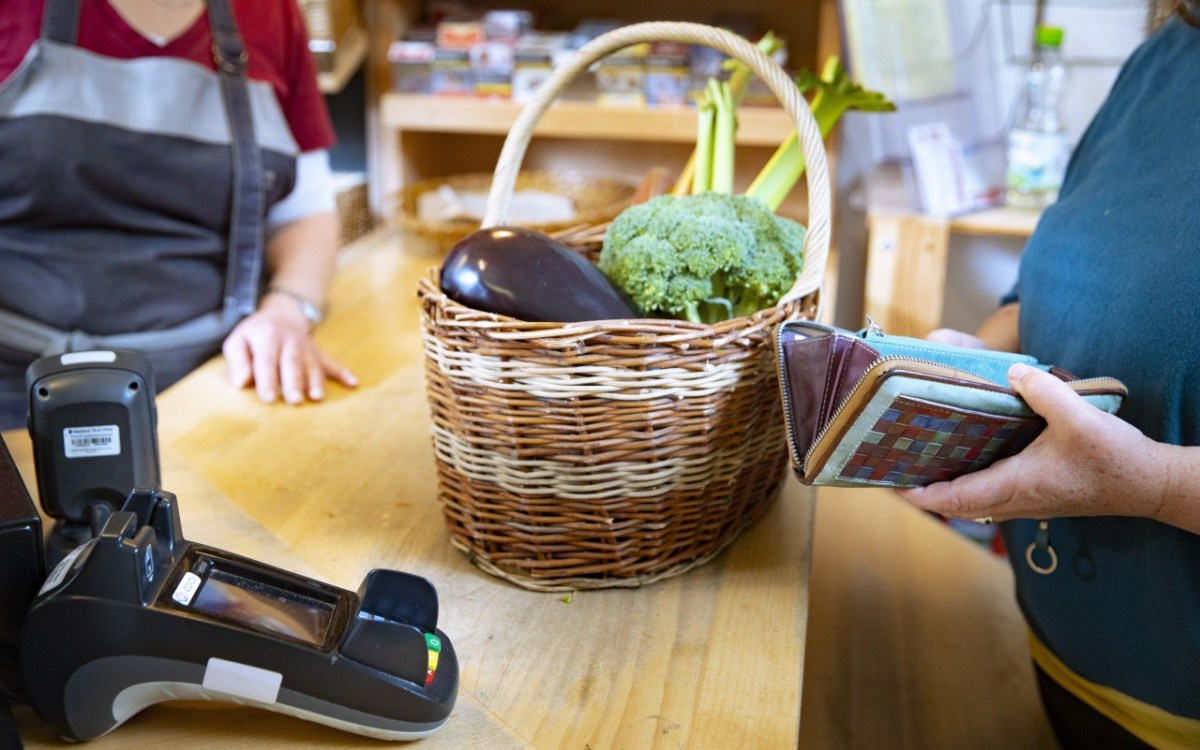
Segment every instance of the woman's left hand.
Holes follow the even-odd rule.
[[[321,351],[309,334],[309,325],[290,300],[283,299],[273,300],[268,296],[256,312],[243,319],[226,338],[222,348],[234,387],[242,388],[253,384],[260,400],[270,404],[281,396],[285,402],[295,405],[308,401],[320,401],[324,398],[326,381],[332,379],[348,387],[355,387],[358,381],[351,371]]]
[[[986,469],[945,482],[899,492],[901,497],[919,507],[948,517],[972,519],[989,518],[994,520],[1103,515],[1158,517],[1172,481],[1172,451],[1177,447],[1156,443],[1128,423],[1089,404],[1054,375],[1018,363],[1007,372],[1010,385],[1048,423],[1045,431],[1025,450]]]

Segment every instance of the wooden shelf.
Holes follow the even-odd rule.
[[[367,127],[370,206],[374,217],[385,220],[390,213],[392,196],[403,187],[423,179],[457,173],[492,171],[502,142],[522,108],[512,102],[399,94],[392,90],[392,69],[386,53],[392,41],[402,38],[421,20],[422,3],[417,0],[364,0],[365,28],[370,38],[367,66]],[[635,179],[650,165],[684,165],[695,141],[695,113],[691,108],[631,108],[565,100],[556,102],[540,120],[525,163],[536,169],[582,170]],[[782,4],[772,0],[739,0],[737,11],[788,40],[790,63],[816,70],[840,47],[836,0],[802,0]],[[582,18],[613,17],[627,21],[672,20],[711,23],[729,8],[725,0],[661,0],[651,4],[621,0],[544,0],[538,12],[547,29],[572,29]],[[741,108],[738,141],[747,155],[738,162],[739,176],[751,177],[795,128],[781,108]]]
[[[540,136],[601,140],[694,143],[696,134],[696,113],[692,108],[667,108],[606,106],[589,102],[561,101],[555,103],[538,122],[535,132]],[[509,101],[388,93],[381,98],[381,122],[385,128],[403,131],[503,135],[507,133],[521,110],[522,105]],[[738,142],[743,145],[776,147],[794,131],[794,125],[782,109],[767,107],[745,107],[739,110]]]
[[[1031,235],[1041,216],[1042,211],[1007,207],[996,207],[954,217],[950,221],[950,231],[958,233],[974,235],[999,236],[1025,238]]]

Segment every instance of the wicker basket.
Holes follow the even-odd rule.
[[[699,24],[658,22],[627,26],[596,38],[555,71],[519,116],[507,138],[493,177],[484,226],[503,225],[516,174],[535,123],[566,84],[595,60],[636,43],[661,40],[707,45],[747,63],[773,89],[797,124],[807,164],[809,219],[804,272],[779,306],[713,326],[661,319],[559,323],[525,322],[464,307],[440,293],[433,273],[418,286],[425,349],[427,388],[442,505],[453,543],[483,570],[530,589],[554,591],[642,585],[689,570],[718,554],[775,499],[788,461],[771,334],[777,324],[788,317],[814,316],[829,243],[830,222],[828,170],[819,131],[797,87],[776,64],[735,34]]]
[[[336,191],[336,206],[338,217],[338,247],[343,247],[369,232],[372,227],[372,217],[370,212],[368,191],[365,179],[346,178]]]
[[[577,226],[602,224],[611,220],[629,205],[636,187],[624,180],[574,172],[522,171],[517,176],[514,190],[537,190],[570,197],[575,205],[576,214],[569,222],[526,224],[529,228],[551,233]],[[399,225],[410,233],[410,238],[422,242],[422,252],[432,254],[447,253],[459,240],[479,228],[480,223],[464,219],[433,221],[420,218],[418,214],[418,201],[422,194],[446,185],[460,192],[488,193],[492,182],[492,173],[468,173],[418,182],[398,192],[396,209]]]

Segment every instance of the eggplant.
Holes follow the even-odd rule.
[[[639,317],[628,297],[605,276],[596,265],[544,233],[521,227],[502,226],[477,230],[457,243],[443,262],[440,275],[441,290],[452,299],[473,309],[500,314],[526,321],[571,322]]]

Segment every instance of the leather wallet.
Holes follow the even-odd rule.
[[[1119,380],[1109,377],[1080,379],[1056,367],[1044,365],[1031,356],[958,347],[907,337],[886,335],[873,325],[856,333],[798,319],[779,325],[776,335],[780,388],[793,468],[801,482],[812,485],[914,487],[945,480],[980,469],[1022,450],[1045,428],[1045,422],[1007,385],[1006,370],[1019,361],[1055,374],[1094,406],[1114,414],[1128,392]]]

